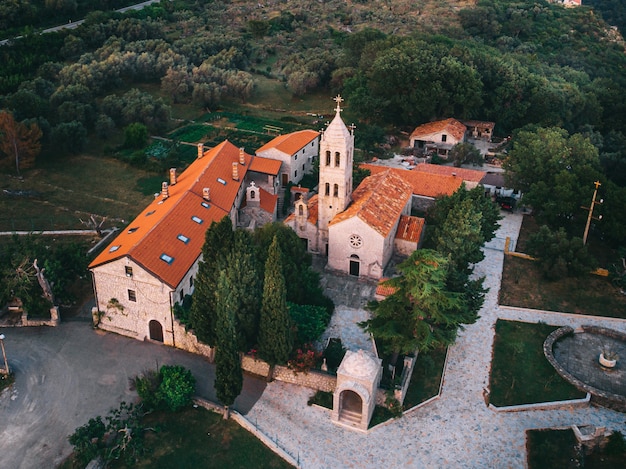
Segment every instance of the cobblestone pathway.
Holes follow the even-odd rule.
[[[603,426],[626,433],[626,415],[605,409],[593,407],[579,409],[496,413],[486,407],[483,392],[488,384],[494,324],[497,318],[534,322],[541,320],[549,324],[578,326],[582,322],[626,331],[626,322],[607,318],[582,318],[571,315],[545,312],[534,312],[513,308],[501,308],[497,304],[503,261],[502,243],[498,241],[485,247],[485,259],[475,267],[475,275],[486,277],[485,283],[490,289],[478,321],[461,332],[456,344],[451,348],[441,398],[431,404],[364,435],[335,426],[330,421],[330,413],[305,405],[312,390],[278,382],[269,384],[263,395],[246,417],[299,460],[303,468],[360,468],[364,467],[415,468],[520,468],[526,466],[525,433],[526,429],[588,424]],[[519,231],[522,215],[507,214],[497,234],[499,241],[509,236],[515,240]]]

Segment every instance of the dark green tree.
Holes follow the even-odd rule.
[[[125,138],[124,145],[127,148],[136,149],[140,149],[144,147],[148,139],[149,134],[146,126],[141,123],[136,122],[128,125],[124,130],[124,134]]]
[[[396,356],[401,353],[410,353],[416,350],[425,351],[444,345],[453,344],[459,328],[466,324],[472,324],[478,319],[477,312],[470,308],[463,294],[447,290],[446,284],[449,271],[449,263],[445,257],[433,250],[421,249],[415,251],[412,255],[398,266],[400,276],[387,280],[385,284],[396,288],[396,292],[379,302],[370,302],[368,308],[372,313],[372,318],[360,324],[366,331],[371,333],[381,346],[384,353],[391,353]]]
[[[236,295],[237,288],[230,283],[226,271],[222,270],[219,275],[216,294],[217,345],[215,355],[216,374],[215,383],[216,395],[225,408],[224,419],[229,419],[229,408],[241,392],[243,384],[243,378],[240,355],[237,344],[238,340],[235,324],[235,313],[238,307]]]
[[[271,380],[274,365],[286,362],[293,348],[292,324],[287,305],[285,279],[282,272],[282,257],[277,235],[270,246],[265,268],[262,304],[259,328],[259,355],[270,364],[271,369],[268,376]]]
[[[235,324],[237,339],[237,347],[239,351],[246,352],[256,343],[259,320],[260,302],[262,295],[262,278],[257,260],[254,246],[249,232],[244,230],[237,230],[234,234],[234,249],[227,255],[226,270],[227,279],[232,290],[233,309],[235,316]],[[219,288],[216,294],[220,294]],[[218,296],[217,301],[221,301]]]
[[[455,167],[459,167],[463,164],[471,164],[477,166],[482,166],[484,162],[484,159],[480,152],[473,144],[466,142],[462,142],[455,145],[450,152],[449,157],[453,162]]]
[[[191,324],[199,340],[212,346],[216,344],[216,333],[215,328],[216,320],[215,315],[217,280],[220,271],[225,267],[228,254],[231,250],[234,242],[234,234],[229,216],[224,218],[219,222],[213,222],[205,235],[205,242],[202,249],[202,261],[200,261],[194,287],[193,301],[190,316]]]

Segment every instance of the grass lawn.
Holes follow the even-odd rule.
[[[490,403],[496,406],[505,406],[547,402],[582,398],[586,395],[562,379],[546,359],[543,353],[543,342],[550,333],[558,328],[543,323],[533,324],[512,321],[498,320],[495,327],[495,333],[490,380]]]
[[[88,214],[95,214],[109,217],[110,223],[105,223],[105,227],[117,224],[122,220],[128,221],[136,216],[139,210],[147,205],[151,199],[143,194],[138,186],[137,181],[142,178],[154,176],[153,174],[131,167],[115,159],[85,155],[79,155],[57,159],[53,158],[39,162],[37,168],[24,172],[23,179],[12,177],[4,177],[1,184],[1,190],[29,191],[28,196],[10,196],[0,191],[0,230],[86,229],[80,222],[79,218],[85,220]]]
[[[447,348],[443,347],[426,353],[419,353],[404,402],[403,407],[405,411],[433,397],[438,394],[443,375],[446,352]]]
[[[566,469],[580,468],[581,456],[581,451],[576,449],[577,440],[572,429],[565,430],[531,430],[527,431],[527,460],[529,469],[559,468]]]
[[[224,421],[221,415],[198,407],[185,410],[178,413],[157,412],[147,415],[144,419],[145,426],[156,429],[156,432],[148,432],[145,438],[146,453],[143,459],[132,467],[141,468],[181,468],[287,468],[291,466],[265,446],[255,437],[232,420]],[[129,467],[120,460],[108,466],[119,469]],[[73,469],[70,459],[61,468]]]
[[[566,278],[556,281],[549,281],[544,279],[537,265],[532,261],[505,255],[501,287],[499,295],[499,304],[504,305],[589,315],[626,318],[626,298],[607,278],[589,274],[579,278]]]

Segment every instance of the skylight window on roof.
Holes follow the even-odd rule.
[[[222,184],[225,185],[227,184],[225,180],[221,178],[217,178],[217,181]]]
[[[196,216],[192,216],[191,219],[195,222],[199,224],[202,224],[203,222],[204,221],[200,218]]]
[[[211,207],[209,203],[205,202],[201,202],[201,204],[204,208],[208,208],[207,209]]]
[[[133,227],[129,228],[127,233],[130,234],[131,234],[137,231],[138,229],[138,227]]]
[[[181,241],[186,244],[191,240],[186,236],[182,234],[178,234],[177,239]]]
[[[174,258],[164,253],[160,255],[160,259],[167,263],[168,264],[172,264],[172,263],[174,260]]]
[[[109,248],[109,252],[111,252],[111,253],[116,251],[122,246],[120,245],[114,245]]]
[[[155,213],[155,210],[151,210],[153,211],[147,212],[145,216],[149,216]]]

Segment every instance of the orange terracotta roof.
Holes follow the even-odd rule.
[[[396,234],[396,239],[419,243],[426,219],[418,217],[401,215],[399,225]]]
[[[445,131],[457,140],[462,140],[467,130],[466,126],[454,118],[448,118],[448,119],[426,123],[416,127],[410,136],[411,139],[423,137],[428,137],[429,135]]]
[[[203,157],[195,160],[177,179],[177,183],[168,187],[169,196],[164,200],[160,194],[89,265],[90,269],[117,259],[127,256],[136,262],[172,288],[176,287],[200,254],[205,232],[213,221],[219,221],[230,212],[251,160],[251,155],[244,154],[244,165],[239,164],[239,148],[226,141],[206,152]],[[233,163],[237,162],[239,181],[232,180]],[[205,201],[202,196],[204,187],[210,188],[210,201]],[[172,258],[171,262],[161,259],[163,254]]]
[[[286,154],[291,155],[296,153],[312,141],[319,136],[319,132],[311,130],[303,130],[290,133],[291,134],[281,135],[276,137],[256,151],[257,155],[262,152],[271,149],[276,149]]]
[[[414,195],[434,198],[441,195],[452,195],[462,184],[464,180],[460,177],[456,177],[449,175],[440,175],[399,168],[391,168],[379,165],[371,164],[361,164],[360,167],[370,171],[372,175],[391,170],[410,184]]]
[[[414,169],[414,171],[424,172],[424,173],[450,176],[455,175],[461,178],[465,181],[469,181],[478,183],[482,180],[486,173],[482,171],[463,168],[458,168],[450,166],[437,165],[426,163],[419,163]]]
[[[280,168],[283,163],[279,160],[272,159],[255,156],[252,160],[249,169],[251,171],[267,174],[273,175],[275,176],[279,174]]]
[[[278,195],[274,195],[260,187],[259,186],[260,207],[265,211],[269,213],[274,213],[277,203],[278,199]]]
[[[393,287],[385,284],[389,279],[390,278],[381,278],[378,283],[375,293],[377,296],[386,297],[391,295],[395,293],[398,289],[397,287]]]
[[[402,178],[390,170],[366,177],[352,194],[352,204],[343,212],[336,215],[328,225],[333,225],[353,217],[357,216],[386,238],[395,225],[405,206],[412,194],[412,187]]]

